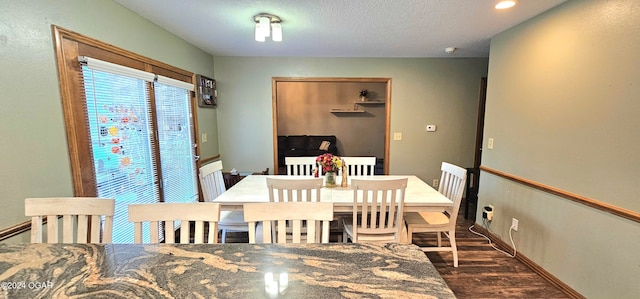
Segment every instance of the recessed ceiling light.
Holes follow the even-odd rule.
[[[505,9],[510,8],[516,5],[517,4],[517,0],[504,0],[506,1],[501,1],[496,4],[495,7],[497,9]]]

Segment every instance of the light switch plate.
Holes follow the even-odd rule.
[[[493,149],[494,145],[494,139],[492,138],[488,138],[488,143],[487,145],[488,149]]]
[[[400,132],[395,132],[394,135],[394,140],[398,141],[401,140],[402,140],[402,133]]]
[[[208,134],[204,133],[202,135],[202,143],[206,143],[208,141],[207,139],[207,135]]]

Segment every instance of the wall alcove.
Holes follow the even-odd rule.
[[[284,174],[284,150],[290,150],[291,145],[286,143],[286,136],[334,136],[338,155],[343,156],[375,156],[379,162],[377,173],[388,174],[390,115],[390,100],[391,78],[303,78],[273,77],[272,82],[272,97],[274,160],[274,170],[276,174]],[[362,89],[368,90],[367,99],[363,102],[359,96]]]

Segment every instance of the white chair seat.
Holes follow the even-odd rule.
[[[391,233],[387,235],[362,236],[361,235],[360,241],[364,242],[387,243],[396,243],[395,234]],[[348,236],[353,236],[353,221],[352,217],[342,218],[344,233]],[[408,243],[408,234],[406,228],[404,225],[400,234],[399,243]]]
[[[445,225],[445,226],[449,224],[449,219],[444,213],[438,212],[420,212],[416,213],[405,213],[405,222],[411,224],[416,227],[428,227],[432,228],[436,225]]]

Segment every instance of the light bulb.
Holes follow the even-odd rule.
[[[498,9],[505,9],[510,8],[516,5],[517,1],[515,0],[504,0],[506,1],[501,1],[495,5],[495,8]]]
[[[276,42],[278,42],[282,41],[282,27],[280,23],[274,23],[270,25],[273,32],[272,35],[272,40]]]
[[[263,37],[269,37],[270,35],[270,19],[267,17],[261,17],[259,18],[260,30],[262,30]]]
[[[260,23],[256,23],[255,28],[255,40],[259,42],[264,42],[265,40],[265,36],[264,36],[261,28],[261,24]]]

